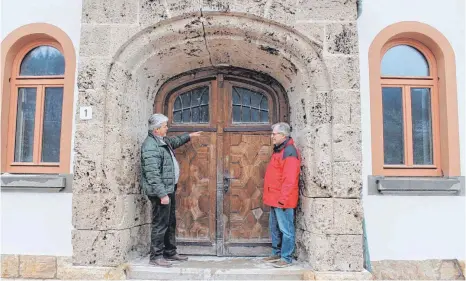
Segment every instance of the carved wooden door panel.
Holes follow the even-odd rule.
[[[177,244],[180,253],[187,254],[230,256],[259,256],[271,254],[271,247],[268,226],[270,208],[262,204],[263,182],[266,167],[272,152],[272,145],[270,136],[271,124],[278,121],[278,110],[273,96],[262,88],[233,79],[229,80],[221,76],[212,80],[193,84],[186,87],[176,87],[164,102],[164,112],[169,118],[170,136],[187,132],[204,131],[200,138],[195,138],[187,144],[175,150],[176,157],[180,165],[180,177],[176,194]]]

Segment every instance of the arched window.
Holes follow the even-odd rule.
[[[376,36],[369,49],[369,61],[372,155],[372,170],[374,176],[460,176],[459,156],[459,142],[456,91],[456,69],[454,52],[446,39],[440,32],[428,25],[417,22],[400,22],[387,27]]]
[[[43,173],[60,174],[70,172],[71,137],[73,110],[75,59],[75,52],[71,41],[65,33],[56,27],[48,24],[31,24],[19,28],[8,35],[2,43],[2,77],[3,81],[2,112],[2,172],[21,174],[39,174]]]
[[[440,152],[438,140],[438,93],[436,81],[436,67],[434,57],[426,47],[416,41],[395,41],[385,46],[381,63],[381,76],[383,123],[383,154],[384,168],[402,168],[407,169],[411,168],[428,169],[434,175],[440,175]]]
[[[42,42],[30,44],[17,54],[11,81],[12,99],[12,104],[16,106],[11,110],[10,127],[14,134],[10,135],[10,143],[15,145],[12,147],[10,162],[12,166],[33,165],[58,166],[60,161],[60,143],[62,124],[64,77],[65,62],[64,57],[57,44],[53,42]]]

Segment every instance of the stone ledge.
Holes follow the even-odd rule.
[[[71,190],[73,175],[71,174],[11,174],[5,173],[0,176],[1,182],[1,191],[18,192],[23,192],[27,191],[34,192],[71,192]]]
[[[420,196],[465,196],[465,178],[461,176],[462,177],[394,177],[372,176],[368,176],[368,195],[387,195]]]
[[[56,256],[40,256],[24,255],[20,255],[19,258],[19,273],[20,277],[24,278],[39,279],[52,279],[56,278],[57,268]]]

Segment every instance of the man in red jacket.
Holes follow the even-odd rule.
[[[266,171],[264,183],[263,200],[264,204],[271,207],[269,221],[269,225],[272,241],[272,256],[265,258],[265,261],[272,262],[275,267],[286,267],[292,264],[292,255],[295,245],[294,209],[297,206],[299,189],[298,186],[301,162],[300,154],[294,144],[293,140],[290,136],[290,126],[286,123],[277,123],[272,126],[273,131],[271,136],[274,147],[274,151]]]

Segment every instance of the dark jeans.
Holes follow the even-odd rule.
[[[152,216],[151,237],[150,260],[154,260],[162,257],[163,256],[168,257],[176,254],[175,237],[176,228],[175,205],[176,207],[175,198],[175,192],[168,195],[170,199],[170,203],[162,206],[160,198],[156,197],[149,197],[152,204]]]
[[[272,241],[272,254],[275,255],[281,256],[281,259],[289,263],[293,262],[292,261],[292,254],[294,250],[295,246],[295,238],[294,215],[294,209],[290,208],[286,209],[271,207],[269,221],[269,225]]]

